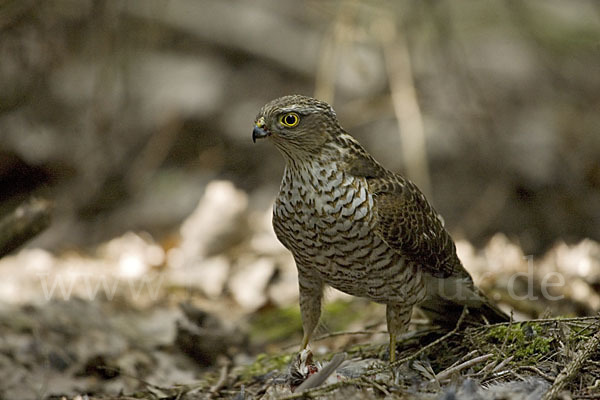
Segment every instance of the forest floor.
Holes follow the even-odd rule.
[[[196,211],[182,224],[177,237],[157,243],[147,234],[125,233],[87,252],[67,251],[57,254],[37,248],[27,248],[0,259],[2,278],[0,294],[0,398],[120,399],[273,398],[376,398],[487,399],[598,398],[600,391],[600,296],[600,244],[589,240],[570,245],[558,243],[541,257],[525,257],[517,244],[498,234],[484,248],[476,249],[463,239],[456,242],[459,255],[479,286],[513,317],[511,323],[477,326],[460,323],[452,330],[433,326],[416,310],[409,330],[398,343],[396,363],[390,364],[383,306],[332,290],[327,292],[321,323],[308,351],[298,353],[302,332],[298,305],[295,267],[289,253],[278,244],[270,227],[270,213],[249,212],[244,194],[225,181],[210,184]]]

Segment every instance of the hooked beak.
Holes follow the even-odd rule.
[[[270,133],[264,129],[265,125],[265,122],[263,117],[261,117],[256,123],[253,129],[252,135],[252,139],[255,144],[256,140],[256,139],[260,139],[265,138],[270,135]]]

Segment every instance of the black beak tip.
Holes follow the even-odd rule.
[[[256,125],[253,129],[252,136],[253,143],[256,143],[256,139],[261,139],[266,137],[270,134],[263,129],[257,126]]]

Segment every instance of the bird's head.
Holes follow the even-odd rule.
[[[276,99],[264,105],[256,118],[252,136],[253,140],[267,138],[272,141],[279,150],[287,157],[295,159],[308,157],[319,154],[325,144],[331,142],[342,130],[338,123],[336,115],[333,109],[329,104],[309,97],[298,95],[291,95]]]

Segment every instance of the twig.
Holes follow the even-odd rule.
[[[515,355],[511,355],[496,366],[494,368],[491,373],[495,373],[499,371],[504,367],[511,361],[513,360],[514,356]]]
[[[386,334],[389,332],[385,331],[377,331],[363,330],[361,331],[340,331],[322,335],[312,340],[314,342],[324,340],[330,338],[339,336],[352,335],[357,335],[380,334]]]
[[[359,330],[357,331],[341,331],[324,334],[316,338],[311,339],[311,343],[321,341],[329,338],[341,336],[362,335],[389,334],[387,331],[363,330]],[[405,341],[434,332],[438,330],[438,328],[430,328],[428,329],[420,329],[412,331],[406,332],[397,338],[399,343]],[[298,346],[298,344],[291,344],[283,347],[282,349],[285,350]]]
[[[465,355],[458,360],[447,368],[451,368],[469,359],[474,356],[476,356],[474,355],[480,351],[477,349],[475,349]]]
[[[556,378],[550,389],[546,393],[542,399],[547,400],[558,398],[558,394],[562,391],[568,382],[576,375],[583,365],[583,364],[600,345],[600,330],[584,344],[582,351],[581,349],[574,358],[561,372]]]
[[[0,222],[0,258],[6,255],[20,246],[38,234],[49,226],[52,206],[50,202],[46,200],[32,198],[21,205],[10,214],[4,217]]]
[[[405,35],[398,32],[395,22],[391,17],[383,17],[375,22],[378,28],[386,66],[392,101],[402,143],[403,159],[408,177],[417,182],[419,186],[427,195],[431,196],[430,185],[430,179],[427,161],[426,144],[422,115],[418,101],[411,64],[411,57]]]
[[[600,389],[600,379],[596,379],[593,385],[586,387],[586,390],[591,391],[599,391]]]
[[[311,339],[311,343],[321,341],[329,338],[341,336],[361,335],[380,334],[386,334],[389,332],[385,331],[358,330],[360,331],[341,331],[325,334],[313,339]],[[292,344],[284,346],[282,350],[285,350],[296,347],[300,344]]]
[[[579,335],[586,330],[590,329],[591,328],[595,325],[599,323],[600,321],[596,321],[594,322],[589,324],[581,328],[579,331],[575,332],[574,331],[574,336],[578,336]]]
[[[527,370],[532,371],[541,376],[550,382],[555,382],[556,378],[549,375],[545,373],[536,367],[527,365],[528,366],[522,366],[519,368]]]
[[[436,375],[436,380],[440,381],[447,378],[454,373],[466,368],[468,368],[474,365],[487,360],[493,356],[493,354],[487,354],[472,359],[462,363],[454,367],[449,368],[443,371]]]
[[[497,360],[492,360],[492,361],[488,363],[479,371],[477,373],[478,376],[481,376],[481,380],[483,380],[488,377],[492,370],[497,366],[498,362]]]
[[[495,379],[507,373],[507,371],[502,369],[513,360],[514,356],[510,356],[506,358],[499,363],[495,361],[489,364],[479,372],[484,375],[480,379],[481,383],[485,381],[492,375]]]
[[[361,379],[363,381],[367,384],[373,386],[383,393],[386,397],[390,397],[390,393],[385,387],[374,380],[371,380],[366,377],[367,376],[362,376]]]
[[[227,365],[225,365],[221,368],[220,373],[220,375],[218,380],[209,390],[210,393],[214,395],[218,393],[220,389],[224,386],[227,376],[228,369]]]
[[[584,317],[560,318],[546,318],[532,319],[521,321],[516,321],[519,323],[528,323],[535,322],[544,323],[567,322],[580,322],[588,320],[600,320],[600,316],[588,316]],[[493,324],[497,326],[504,325],[509,325],[513,322],[502,322]]]
[[[524,381],[527,379],[525,377],[519,374],[514,370],[509,370],[510,374],[514,375],[514,376],[519,379],[517,380]]]
[[[335,13],[336,16],[330,27],[329,31],[325,34],[321,42],[315,77],[315,84],[314,97],[315,97],[333,104],[335,93],[336,75],[339,71],[338,67],[343,49],[351,39],[352,33],[352,27],[351,23],[357,11],[357,4],[348,2],[340,2]]]

